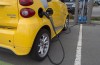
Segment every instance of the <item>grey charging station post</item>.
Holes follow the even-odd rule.
[[[89,0],[88,2],[87,9],[87,13],[88,11],[87,16],[87,22],[90,23],[91,23],[91,17],[93,8],[94,0]]]
[[[77,23],[78,23],[78,16],[79,4],[79,0],[75,0],[77,1],[74,3],[76,3],[75,7],[75,11],[74,22]]]

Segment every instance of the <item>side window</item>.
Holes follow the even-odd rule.
[[[59,0],[62,2],[64,2],[64,0]]]
[[[44,8],[48,8],[48,4],[47,0],[41,0],[42,4],[43,4]]]
[[[50,2],[52,0],[47,0],[47,2]]]

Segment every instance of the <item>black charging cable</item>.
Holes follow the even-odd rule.
[[[63,52],[63,57],[59,63],[54,62],[50,57],[48,53],[48,57],[51,63],[55,65],[59,65],[62,64],[63,60],[64,62],[65,54],[64,48],[58,34],[56,32],[53,20],[51,16],[50,17],[48,12],[43,12],[43,16],[44,15],[49,19],[55,33],[60,44]],[[71,28],[77,25],[76,22],[74,25],[70,26],[69,27],[70,23],[70,16],[68,14],[67,20],[68,18],[68,22],[66,23],[68,27],[67,26],[67,30],[69,30],[69,32],[65,32],[65,34],[67,34],[71,33]]]
[[[56,32],[55,28],[52,17],[50,16],[49,15],[47,12],[43,12],[43,13],[50,21],[54,31],[60,44],[62,48],[63,53],[63,57],[59,63],[54,62],[50,57],[48,53],[48,57],[51,63],[55,65],[60,65],[63,61],[65,57],[65,53],[64,48],[60,39],[58,34]]]

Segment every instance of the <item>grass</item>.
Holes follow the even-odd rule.
[[[94,21],[100,21],[100,17],[92,17],[91,19]],[[74,19],[74,16],[70,14],[70,19]]]
[[[100,21],[100,17],[92,17],[92,20],[95,21]]]

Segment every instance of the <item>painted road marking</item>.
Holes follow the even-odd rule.
[[[76,52],[76,58],[74,64],[75,65],[81,65],[81,56],[82,44],[82,26],[83,28],[82,24],[80,24],[80,28],[78,41]]]

